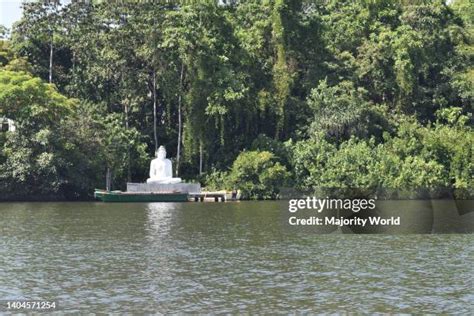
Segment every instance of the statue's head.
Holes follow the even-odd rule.
[[[164,146],[160,146],[156,152],[156,154],[155,152],[157,158],[162,160],[166,158],[166,150]]]

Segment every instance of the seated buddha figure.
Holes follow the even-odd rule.
[[[147,183],[170,184],[179,183],[182,181],[181,178],[174,178],[172,171],[172,164],[170,160],[166,158],[166,150],[164,146],[160,146],[156,152],[156,158],[151,161],[150,167],[149,178],[147,179]]]

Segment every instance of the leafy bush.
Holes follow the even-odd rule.
[[[214,190],[221,190],[225,189],[226,190],[230,189],[229,180],[228,181],[229,175],[229,173],[224,171],[213,169],[211,171],[207,173],[204,177],[204,185],[206,189],[211,191]]]
[[[267,151],[273,153],[280,162],[286,166],[288,166],[289,160],[289,156],[288,147],[283,143],[277,140],[267,136],[263,134],[259,134],[256,139],[252,142],[251,149],[253,151]]]
[[[352,138],[341,145],[337,153],[329,157],[324,169],[319,180],[320,186],[332,188],[377,188],[379,175],[376,169],[378,160],[377,149],[374,144],[374,141],[360,141],[354,138]]]
[[[441,189],[468,189],[474,187],[473,179],[474,169],[473,160],[474,134],[471,127],[465,124],[470,120],[468,116],[462,115],[460,108],[446,108],[437,112],[438,122],[433,126],[422,126],[417,123],[406,122],[400,125],[399,130],[396,136],[387,140],[382,153],[385,160],[385,167],[381,169],[381,174],[385,176],[383,186],[397,188],[416,188],[423,187],[435,191]],[[388,162],[389,157],[394,155],[393,161]],[[387,172],[389,168],[396,171]]]
[[[234,162],[230,174],[230,184],[241,191],[241,195],[243,199],[274,199],[278,197],[279,187],[285,185],[289,178],[289,174],[285,167],[276,161],[275,155],[267,151],[247,151],[241,153]]]
[[[328,142],[323,138],[319,139],[311,139],[297,142],[293,145],[291,161],[294,174],[295,182],[296,186],[301,189],[305,189],[317,187],[321,185],[320,179],[326,168],[328,160],[337,150],[336,146]]]

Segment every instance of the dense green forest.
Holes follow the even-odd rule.
[[[123,189],[126,181],[143,182],[147,177],[149,162],[157,146],[165,145],[177,175],[189,181],[199,181],[210,189],[239,188],[245,198],[275,198],[281,185],[302,188],[388,188],[397,190],[430,189],[474,189],[473,171],[474,27],[474,4],[471,0],[437,1],[407,0],[249,0],[228,3],[205,1],[139,3],[114,1],[85,3],[77,1],[64,5],[53,2],[34,1],[23,4],[23,18],[10,29],[0,27],[0,118],[14,120],[16,131],[0,131],[0,199],[51,198],[82,199],[91,197],[94,187],[104,188],[107,169],[113,173],[114,189]]]

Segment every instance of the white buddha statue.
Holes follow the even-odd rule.
[[[170,160],[166,158],[166,151],[164,146],[160,146],[156,153],[156,158],[151,161],[149,174],[150,178],[147,179],[147,183],[170,184],[179,183],[182,181],[181,178],[173,178],[172,168],[172,164]]]

